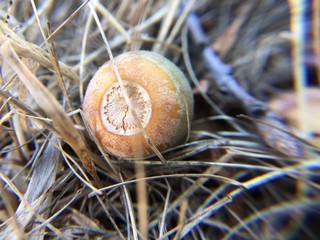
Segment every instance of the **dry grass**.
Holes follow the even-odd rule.
[[[307,6],[309,13],[306,19],[307,35],[315,37],[301,42],[301,29],[295,30],[289,22],[299,18],[300,1],[290,1],[291,13],[287,1],[264,0],[188,1],[142,1],[76,1],[33,0],[29,1],[0,1],[0,59],[1,63],[0,100],[0,239],[192,239],[316,239],[319,234],[319,154],[317,149],[299,142],[303,149],[303,157],[298,158],[278,152],[287,140],[270,138],[270,132],[283,137],[277,129],[283,127],[273,123],[265,124],[263,119],[239,118],[237,114],[246,114],[245,110],[233,98],[218,91],[214,78],[206,68],[201,55],[201,45],[186,31],[186,19],[191,11],[197,13],[208,38],[202,40],[214,49],[222,61],[233,68],[232,74],[246,91],[262,101],[268,101],[274,94],[302,86],[302,93],[305,84],[298,75],[305,71],[309,76],[308,84],[317,86],[319,82],[319,25],[318,4]],[[107,60],[123,52],[136,49],[145,49],[159,52],[173,61],[187,74],[194,88],[195,112],[190,139],[187,143],[162,153],[163,159],[137,159],[133,161],[118,159],[104,152],[86,126],[81,110],[84,93],[89,80],[97,69]],[[299,54],[300,47],[305,47],[304,55]],[[257,134],[256,125],[265,132]],[[190,31],[197,32],[196,26]]]

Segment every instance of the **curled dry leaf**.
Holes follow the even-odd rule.
[[[294,91],[292,91],[280,94],[271,100],[269,104],[272,111],[282,116],[288,120],[289,125],[297,129],[302,130],[299,123],[302,121],[307,121],[307,125],[311,132],[317,134],[315,135],[320,135],[320,120],[319,122],[320,116],[320,88],[315,87],[305,88],[306,103],[307,102],[306,108],[306,112],[307,116],[302,116],[300,113],[298,101],[298,94]],[[320,139],[316,139],[311,140],[311,143],[320,146]]]
[[[260,121],[255,123],[260,134],[267,145],[280,152],[287,156],[299,158],[305,157],[304,146],[303,142],[297,138],[290,134],[291,130],[288,126],[283,123],[275,114],[269,113],[259,119]]]
[[[298,94],[294,91],[284,93],[280,94],[271,100],[269,104],[272,111],[279,114],[286,118],[291,125],[296,128],[299,128],[299,122],[302,117],[299,113]],[[305,89],[305,93],[307,104],[307,111],[309,124],[311,129],[315,132],[320,132],[320,107],[319,109],[320,101],[320,88],[314,88],[309,88]]]

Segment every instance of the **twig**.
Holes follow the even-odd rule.
[[[261,136],[266,144],[280,152],[288,156],[297,157],[297,158],[304,157],[305,144],[286,132],[290,130],[289,126],[283,123],[280,116],[270,112],[267,104],[255,98],[239,85],[235,78],[231,75],[232,71],[231,67],[223,62],[215,53],[211,46],[208,46],[207,38],[208,38],[203,30],[199,17],[193,12],[189,17],[187,22],[191,35],[194,40],[195,44],[202,46],[202,57],[203,61],[215,80],[216,85],[221,92],[228,94],[236,100],[241,103],[246,113],[250,116],[261,119],[266,123],[254,122]]]
[[[215,78],[218,88],[222,91],[230,94],[240,101],[248,114],[252,116],[259,116],[264,114],[268,109],[267,104],[257,99],[250,95],[247,91],[242,88],[230,73],[231,73],[231,67],[223,63],[214,52],[211,47],[206,47],[203,51],[202,55],[205,63],[207,67]]]

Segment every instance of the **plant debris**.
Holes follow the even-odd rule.
[[[196,1],[192,0],[154,1],[100,1],[88,0],[78,1],[46,0],[16,1],[0,1],[0,235],[0,239],[217,239],[316,239],[320,234],[318,226],[320,205],[319,149],[315,139],[319,136],[317,98],[312,89],[320,89],[319,2],[259,0]],[[173,61],[186,75],[192,85],[195,102],[195,116],[191,123],[191,132],[188,142],[145,159],[137,158],[133,160],[118,158],[105,152],[91,131],[82,113],[83,97],[89,81],[103,63],[124,52],[133,50],[150,50],[161,54]],[[312,119],[310,128],[303,127],[306,119]]]

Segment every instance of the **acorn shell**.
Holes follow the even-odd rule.
[[[129,99],[137,102],[142,101],[136,94],[148,94],[145,99],[150,99],[151,104],[141,105],[137,106],[132,103],[137,113],[143,112],[142,108],[147,106],[151,107],[146,114],[149,114],[148,121],[142,120],[141,121],[147,135],[150,139],[160,151],[176,146],[185,142],[189,135],[190,124],[193,114],[193,95],[189,84],[186,78],[179,68],[170,61],[159,54],[147,51],[131,51],[118,56],[114,60],[122,80],[125,85]],[[143,135],[138,125],[133,123],[136,119],[128,121],[130,113],[126,107],[121,91],[119,89],[119,84],[110,61],[108,61],[98,70],[90,82],[86,91],[83,106],[84,115],[91,128],[105,150],[113,155],[123,158],[132,158],[145,157],[153,154],[153,152]],[[122,120],[123,124],[112,129],[108,128],[108,123],[117,124]],[[127,86],[138,86],[131,89],[136,89],[141,87],[143,93],[136,93]],[[112,95],[114,90],[112,89],[117,89],[116,95]],[[118,133],[115,132],[120,128],[124,128]],[[108,98],[111,93],[112,101]],[[139,129],[131,130],[136,127]]]

